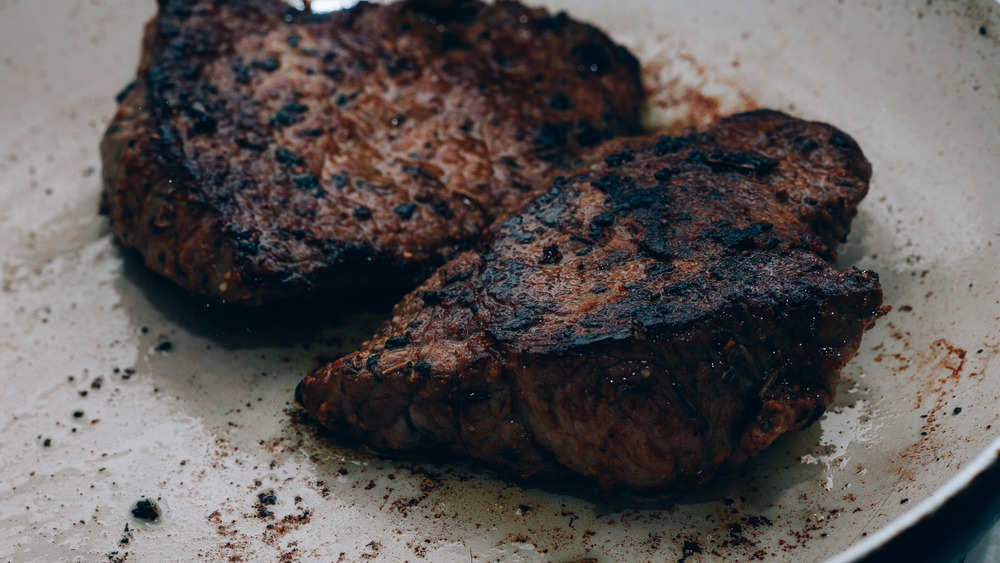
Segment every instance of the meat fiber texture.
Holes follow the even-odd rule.
[[[324,16],[298,11],[278,0],[160,0],[158,15],[147,25],[138,77],[119,97],[120,106],[101,144],[105,188],[103,204],[119,242],[142,253],[147,266],[195,293],[237,303],[258,304],[278,298],[393,286],[411,288],[458,250],[469,247],[496,216],[525,202],[544,175],[577,159],[581,152],[617,135],[638,132],[642,90],[637,59],[594,27],[513,2],[405,2],[383,5],[365,4]]]
[[[853,139],[829,125],[798,120],[777,112],[759,111],[733,116],[690,136],[621,139],[611,142],[577,168],[549,182],[546,191],[498,222],[480,248],[458,255],[397,305],[391,319],[359,350],[310,373],[298,388],[298,400],[325,426],[385,453],[446,450],[519,478],[573,479],[603,491],[656,492],[687,488],[710,479],[721,467],[736,467],[781,436],[812,424],[833,400],[841,368],[856,353],[864,331],[885,311],[876,273],[854,269],[839,271],[828,264],[868,188],[870,166]]]

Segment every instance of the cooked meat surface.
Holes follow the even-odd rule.
[[[103,206],[121,243],[141,251],[148,266],[194,292],[252,305],[274,298],[363,286],[414,285],[458,250],[469,246],[494,217],[525,201],[544,173],[568,164],[582,151],[616,135],[638,132],[642,90],[637,60],[594,27],[510,1],[419,1],[380,5],[363,4],[324,16],[294,10],[279,0],[160,0],[159,14],[148,24],[137,79],[120,97],[121,104],[102,142],[105,188]]]
[[[833,400],[841,368],[855,354],[865,329],[884,313],[877,274],[855,269],[840,272],[827,264],[866,191],[871,168],[852,138],[828,125],[798,120],[777,112],[757,111],[721,120],[702,134],[615,140],[575,170],[550,182],[547,190],[495,225],[483,247],[460,254],[397,305],[393,316],[363,348],[308,375],[297,391],[298,399],[325,426],[357,438],[380,452],[447,449],[519,477],[576,475],[602,489],[646,492],[685,488],[706,481],[722,466],[736,466],[783,435],[811,424]]]

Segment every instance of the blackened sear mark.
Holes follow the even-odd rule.
[[[728,227],[723,228],[712,234],[711,238],[717,242],[730,249],[737,250],[745,250],[755,248],[754,239],[760,235],[771,230],[774,226],[770,223],[764,222],[759,222],[744,228]]]
[[[386,350],[391,350],[403,348],[409,346],[410,342],[409,338],[405,336],[398,336],[387,339],[385,346]]]
[[[416,209],[416,203],[408,202],[395,206],[394,211],[401,219],[406,220],[411,219]]]
[[[686,157],[685,163],[690,165],[707,166],[714,172],[725,173],[737,173],[761,178],[771,173],[777,165],[778,161],[764,157],[760,157],[744,151],[727,152],[715,149],[709,156],[699,151],[694,152]]]
[[[256,69],[261,69],[268,73],[273,72],[279,68],[279,62],[273,57],[268,57],[261,60],[256,60],[252,61],[251,66]]]
[[[469,279],[471,276],[471,272],[465,271],[461,272],[455,272],[447,275],[444,281],[444,286],[450,285],[457,282]]]
[[[668,168],[664,168],[657,171],[653,174],[654,179],[658,182],[662,184],[669,183],[676,173],[676,171],[672,169]]]
[[[448,205],[445,201],[441,199],[435,198],[430,203],[431,207],[435,213],[445,219],[450,219],[453,215],[453,213]]]
[[[605,229],[613,225],[615,220],[614,215],[610,212],[602,212],[593,218],[590,225],[590,237],[595,240],[601,237]]]
[[[423,377],[428,377],[431,372],[433,367],[431,363],[424,361],[418,361],[412,365],[414,373]]]
[[[304,175],[293,178],[294,184],[299,188],[305,191],[313,191],[318,198],[326,194],[320,185],[319,180],[313,176],[309,175]]]
[[[185,108],[194,125],[191,129],[191,132],[196,135],[213,135],[218,127],[218,123],[214,118],[201,108],[194,105],[190,105]]]
[[[591,72],[599,75],[610,71],[612,58],[605,47],[594,42],[587,42],[576,46],[572,49],[571,53],[577,60],[577,70],[581,72]]]
[[[549,123],[544,123],[541,128],[539,133],[535,141],[542,150],[551,150],[565,145],[567,141],[568,128],[564,125]]]
[[[294,115],[284,111],[279,111],[271,118],[271,126],[276,129],[279,129],[284,126],[295,124],[295,117]]]
[[[135,80],[133,80],[122,89],[115,97],[116,103],[121,104],[128,95],[134,88],[136,84]]]
[[[591,148],[600,144],[605,139],[605,134],[599,129],[587,121],[581,121],[577,126],[577,130],[576,141],[579,146],[583,148]]]
[[[297,103],[291,103],[283,105],[273,117],[271,121],[272,127],[277,128],[288,125],[294,124],[298,115],[305,114],[308,110],[308,106]]]
[[[573,109],[574,105],[571,99],[562,93],[558,93],[549,98],[549,106],[553,109],[563,111]]]
[[[366,361],[366,368],[370,371],[374,371],[377,367],[380,359],[380,355],[376,354],[371,354]]]
[[[623,166],[621,165],[634,161],[634,153],[628,149],[619,153],[613,154],[605,158],[605,163],[611,168]]]
[[[436,306],[441,304],[442,300],[442,296],[440,292],[434,291],[424,291],[421,297],[423,302],[425,306]]]
[[[543,252],[542,257],[538,260],[538,264],[545,265],[559,263],[563,257],[559,249],[558,245],[555,244],[551,245],[543,246]]]
[[[334,174],[330,176],[336,188],[341,189],[345,187],[349,183],[349,179],[346,175],[340,174]]]
[[[605,203],[609,206],[612,213],[616,213],[649,206],[662,207],[669,205],[672,200],[671,194],[665,190],[657,187],[645,189],[636,189],[636,182],[633,178],[626,176],[606,175],[593,181],[592,185],[608,195]]]
[[[678,152],[687,146],[693,143],[695,141],[690,137],[672,137],[664,136],[659,139],[654,147],[654,156],[664,156]]]
[[[441,46],[443,50],[467,50],[471,48],[471,46],[459,36],[453,33],[445,32],[441,37]]]
[[[303,104],[292,102],[282,106],[281,110],[289,113],[298,114],[302,114],[308,112],[308,106]]]
[[[277,147],[275,150],[275,159],[281,164],[292,166],[300,166],[303,164],[303,160],[290,150],[284,147]]]
[[[501,329],[505,331],[518,332],[523,331],[537,324],[533,309],[529,308],[520,308],[515,311],[515,318],[503,325]]]
[[[854,141],[843,132],[837,131],[829,139],[829,143],[839,150],[840,152],[845,154],[853,151],[855,147]]]

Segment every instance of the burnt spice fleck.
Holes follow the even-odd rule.
[[[140,499],[131,511],[131,514],[138,519],[153,522],[159,521],[160,516],[160,511],[158,506],[152,501],[148,499]]]

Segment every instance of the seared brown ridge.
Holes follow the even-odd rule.
[[[513,2],[419,2],[430,14],[407,2],[379,6],[364,4],[325,17],[297,11],[278,0],[161,0],[158,15],[148,24],[137,81],[121,95],[121,105],[102,143],[105,186],[104,205],[119,241],[143,253],[148,266],[194,292],[243,303],[345,287],[414,284],[447,257],[476,238],[493,217],[524,201],[541,176],[612,136],[637,132],[642,91],[636,59],[595,28]]]
[[[877,275],[869,271],[832,269],[827,262],[866,191],[871,168],[852,139],[828,125],[801,121],[776,112],[758,111],[723,120],[699,135],[616,140],[588,164],[555,181],[548,190],[496,225],[491,239],[481,250],[462,253],[399,303],[391,320],[360,350],[311,373],[298,389],[299,399],[326,427],[354,436],[382,452],[445,448],[519,477],[573,472],[607,490],[652,491],[687,487],[708,480],[722,464],[739,464],[783,435],[811,424],[833,400],[840,369],[857,351],[863,332],[883,312]]]

